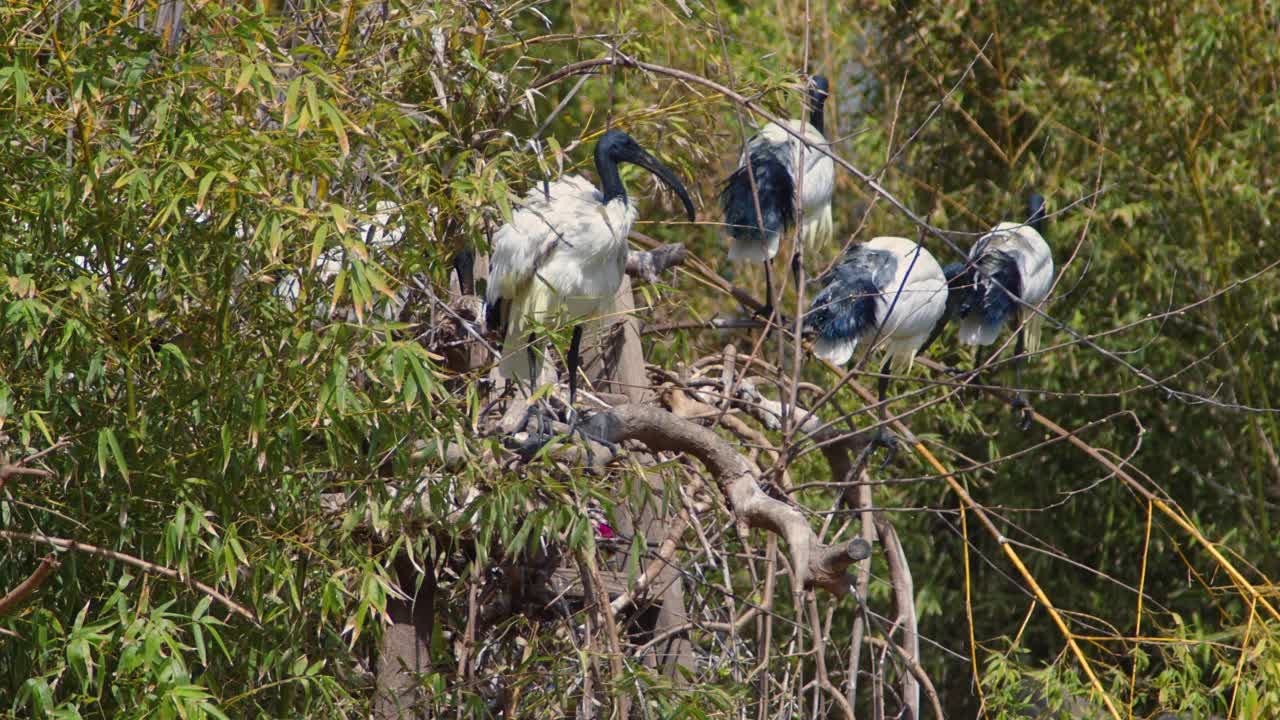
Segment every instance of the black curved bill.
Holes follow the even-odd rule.
[[[629,152],[626,160],[642,167],[651,172],[679,196],[686,210],[689,221],[693,221],[695,217],[695,210],[691,198],[686,189],[673,172],[664,164],[645,150],[637,147],[634,151]]]

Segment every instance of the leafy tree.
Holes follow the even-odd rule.
[[[1279,496],[1275,281],[1277,18],[1264,4],[825,3],[291,2],[17,2],[0,9],[0,169],[0,588],[0,712],[13,717],[729,716],[933,714],[933,691],[948,715],[1270,717],[1277,706],[1274,513]],[[897,387],[892,407],[915,438],[887,468],[857,464],[872,417],[868,372],[820,367],[786,327],[766,332],[749,312],[764,288],[758,270],[726,266],[715,195],[761,115],[798,116],[806,71],[832,78],[837,237],[843,245],[884,234],[918,237],[946,263],[1037,189],[1050,198],[1049,238],[1061,276],[1047,308],[1046,349],[1023,373],[1043,422],[1021,435],[1003,405],[1011,346],[973,391],[938,367],[973,362],[949,332]],[[483,253],[524,192],[565,171],[593,177],[589,149],[607,127],[622,127],[678,170],[699,202],[699,223],[675,222],[677,203],[642,174],[626,176],[642,215],[632,239],[637,266],[619,299],[632,303],[589,370],[625,453],[558,440],[528,462],[508,451],[498,418],[514,401],[491,382],[492,345],[476,295],[454,273],[461,250]],[[783,312],[793,319],[814,290],[785,281]],[[838,256],[834,246],[803,257],[810,278]],[[871,559],[857,562],[858,538],[876,541]]]

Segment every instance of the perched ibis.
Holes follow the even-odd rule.
[[[965,344],[979,346],[978,355],[982,353],[981,347],[993,345],[1005,325],[1014,323],[1017,333],[1014,361],[1017,388],[1014,398],[1014,409],[1022,414],[1021,426],[1025,430],[1031,423],[1030,409],[1021,393],[1021,362],[1025,352],[1039,349],[1042,318],[1035,310],[1047,297],[1054,277],[1054,265],[1051,251],[1043,236],[1046,203],[1041,195],[1033,193],[1028,198],[1027,219],[1025,223],[1002,222],[976,242],[969,253],[968,262],[948,267],[948,274],[956,279],[952,289],[962,293],[955,310],[959,323],[959,340]],[[985,361],[976,356],[975,367],[980,368]]]
[[[737,262],[759,262],[764,264],[766,283],[766,306],[762,314],[771,314],[773,305],[771,262],[778,252],[781,234],[795,225],[797,215],[801,216],[801,236],[807,248],[829,242],[833,232],[831,201],[834,185],[834,164],[831,157],[800,141],[792,132],[817,145],[828,145],[824,133],[824,107],[829,91],[828,79],[821,75],[813,77],[808,92],[808,121],[793,119],[782,124],[770,123],[749,139],[735,171],[728,178],[720,195],[720,203],[731,240],[728,259]]]
[[[875,439],[877,444],[892,448],[894,443],[885,423],[887,416],[886,402],[890,369],[899,372],[909,369],[917,353],[933,337],[946,312],[948,295],[948,284],[943,270],[932,254],[914,241],[899,237],[876,237],[866,243],[855,246],[825,275],[817,281],[823,286],[814,298],[804,323],[815,335],[814,355],[837,365],[843,365],[856,355],[869,358],[874,351],[880,351],[885,357],[878,386],[880,426]]]
[[[601,185],[599,189],[582,176],[568,175],[548,184],[540,183],[528,192],[510,220],[493,235],[486,299],[488,324],[495,330],[506,329],[500,372],[507,379],[532,383],[538,378],[533,323],[564,319],[574,324],[568,356],[570,425],[576,426],[575,404],[582,328],[581,322],[608,313],[623,276],[628,253],[628,233],[637,216],[637,205],[628,196],[618,169],[621,163],[632,163],[650,171],[679,196],[691,222],[695,214],[690,195],[671,170],[620,130],[608,130],[596,144],[594,158]]]

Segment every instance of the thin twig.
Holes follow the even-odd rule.
[[[148,572],[179,581],[209,596],[237,614],[258,626],[259,622],[253,612],[207,584],[197,581],[176,570],[149,562],[133,556],[73,540],[7,530],[0,530],[0,538],[11,540],[19,540],[56,547],[60,549],[81,552],[124,562]]]

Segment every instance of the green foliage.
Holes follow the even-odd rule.
[[[1259,578],[1276,577],[1277,422],[1274,408],[1280,367],[1269,341],[1280,326],[1273,263],[1280,47],[1263,4],[1190,2],[1179,7],[995,2],[812,5],[765,3],[206,3],[187,8],[180,40],[169,50],[155,27],[155,4],[87,0],[55,13],[42,2],[8,2],[0,16],[0,271],[0,455],[12,461],[66,438],[71,446],[46,458],[53,477],[13,477],[0,495],[0,529],[72,539],[178,571],[175,581],[101,555],[61,552],[61,565],[23,610],[0,620],[0,712],[16,717],[367,717],[373,692],[372,657],[399,589],[396,556],[438,568],[442,583],[426,688],[433,712],[494,713],[493,699],[453,674],[474,574],[597,543],[584,507],[638,502],[641,473],[630,464],[601,476],[448,464],[434,452],[451,442],[474,459],[493,445],[472,435],[486,401],[472,376],[454,376],[418,341],[438,310],[430,301],[391,321],[383,312],[418,280],[443,296],[453,252],[480,248],[535,178],[586,168],[590,144],[608,124],[624,127],[691,182],[702,224],[672,223],[674,204],[641,173],[625,178],[644,205],[638,231],[686,247],[757,296],[764,285],[755,270],[724,267],[714,197],[752,119],[705,88],[615,67],[575,89],[576,77],[531,92],[532,82],[571,62],[620,52],[723,83],[784,116],[797,115],[802,65],[833,77],[835,150],[941,228],[971,234],[1016,215],[1028,188],[1050,197],[1050,238],[1062,276],[1049,314],[1090,337],[1111,357],[1046,326],[1046,351],[1025,374],[1039,410],[1071,430],[1104,419],[1084,439],[1133,464]],[[1280,704],[1276,625],[1229,586],[1206,555],[1157,517],[1144,553],[1148,508],[1079,451],[1059,443],[963,475],[971,494],[1000,512],[1008,537],[1069,557],[1029,554],[1029,566],[1079,634],[1106,637],[1086,646],[1113,698],[1134,701],[1135,712],[1269,717]],[[965,582],[969,583],[987,713],[1006,718],[1043,699],[1055,709],[1097,701],[1043,609],[1033,609],[993,542],[970,526],[973,569],[965,573],[954,514],[894,514],[912,567],[923,636],[966,657]],[[780,629],[770,664],[756,669],[755,640],[695,633],[700,665],[694,690],[627,661],[625,687],[656,717],[726,717],[753,700],[759,671],[789,683],[814,668]],[[503,641],[487,662],[528,717],[572,713],[585,651],[547,619],[516,614],[488,630]],[[912,428],[954,466],[1009,457],[1042,439],[1012,432],[1002,410],[962,397],[911,417]],[[845,172],[838,175],[837,238],[916,234],[909,222]],[[636,295],[656,325],[727,313],[729,300],[685,273]],[[755,566],[722,567],[688,553],[689,606],[712,616],[723,611],[723,585],[759,603]],[[969,662],[926,649],[924,666],[955,715],[976,711]],[[669,368],[724,346],[726,337],[684,331],[645,346],[649,361]],[[935,481],[877,487],[877,507],[954,509],[956,501]],[[20,584],[50,548],[6,540],[0,590]],[[367,232],[388,202],[402,242],[377,248]],[[830,480],[816,453],[789,467],[795,485]],[[670,485],[650,501],[682,508],[675,468],[649,468]],[[618,552],[625,573],[639,573],[647,548],[632,540]],[[727,558],[757,556],[731,529],[716,538]],[[216,588],[258,618],[253,625],[187,580]],[[855,614],[838,605],[828,637],[849,638]],[[1120,364],[1118,357],[1188,395],[1171,397]],[[807,506],[826,509],[835,497],[829,487],[796,494]],[[773,608],[780,618],[797,615],[784,575]],[[935,347],[946,362],[969,362],[949,334]],[[295,304],[275,292],[289,275],[298,281]],[[877,579],[869,602],[883,607],[890,590]],[[836,378],[810,367],[804,377],[825,388]],[[836,405],[861,411],[862,401],[845,389]],[[1134,587],[1148,595],[1138,628]],[[933,472],[901,461],[896,476]],[[339,256],[331,279],[313,268]],[[959,255],[930,238],[944,263]]]

